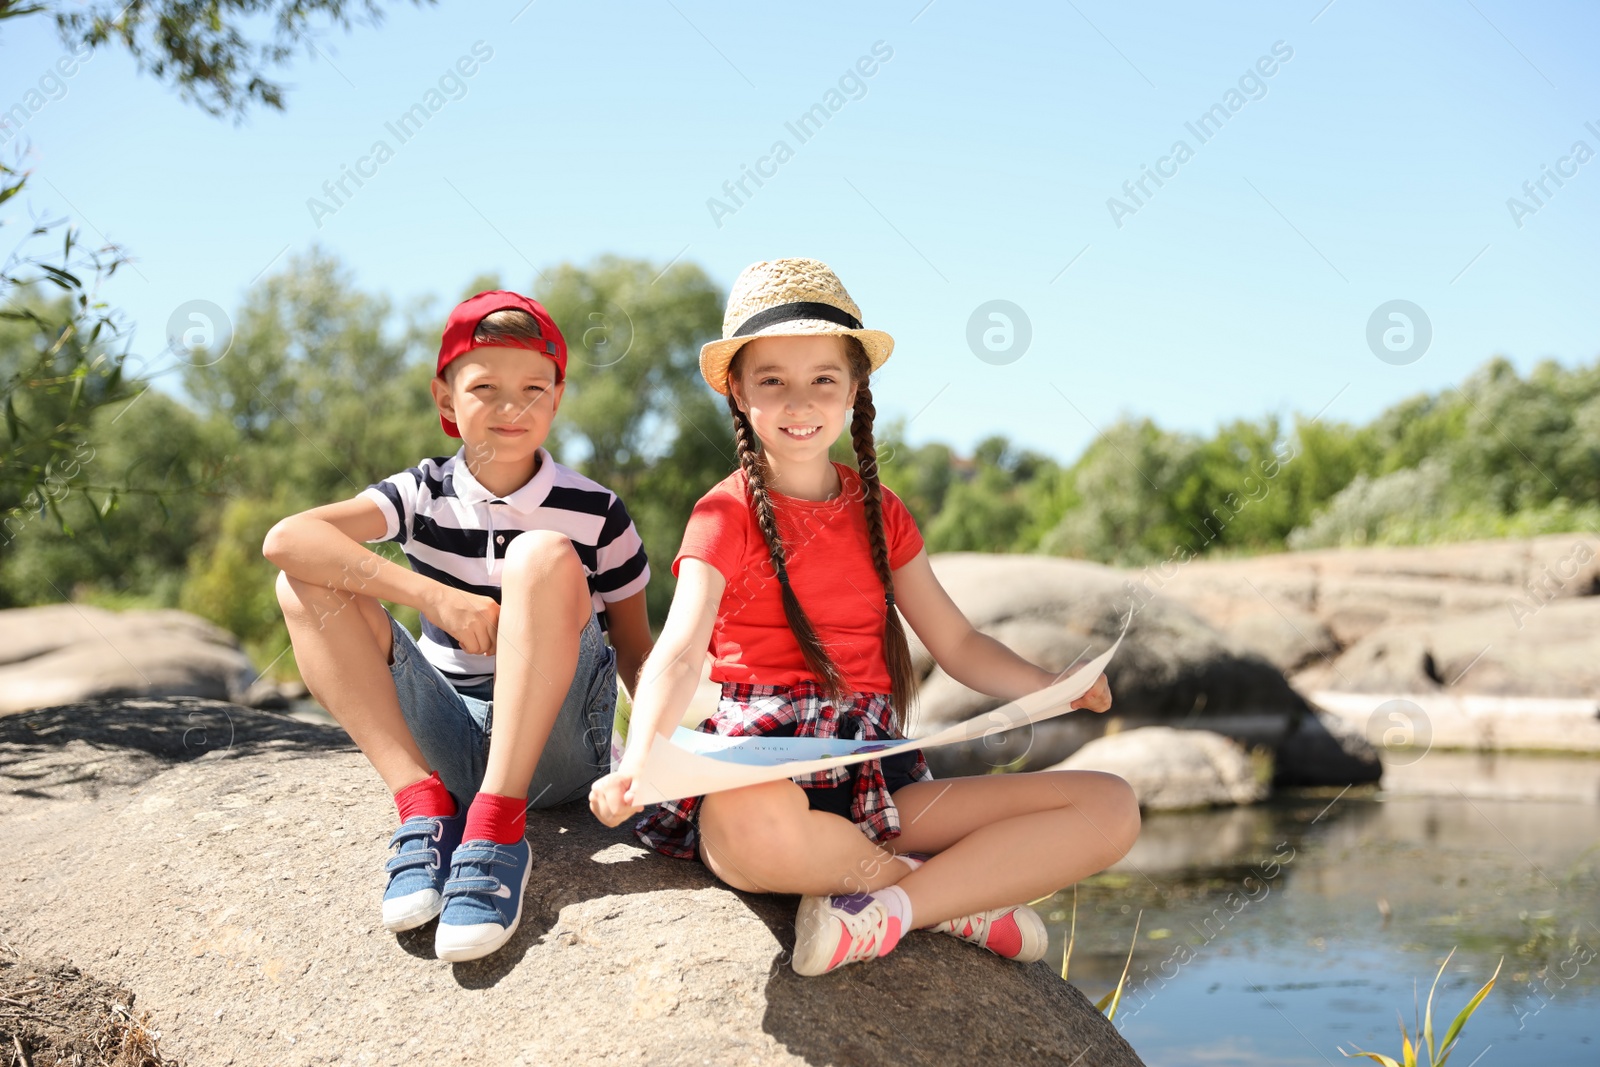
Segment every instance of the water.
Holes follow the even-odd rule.
[[[1389,767],[1382,790],[1329,791],[1284,798],[1251,808],[1149,816],[1136,849],[1114,869],[1081,885],[1070,979],[1095,1001],[1116,985],[1138,918],[1139,934],[1117,1025],[1151,1067],[1204,1064],[1342,1064],[1339,1047],[1399,1055],[1398,1009],[1412,1028],[1414,982],[1421,1002],[1447,953],[1456,950],[1434,1000],[1437,1035],[1504,959],[1498,984],[1465,1029],[1451,1063],[1457,1067],[1600,1065],[1600,759],[1433,753],[1410,765]],[[1071,891],[1039,906],[1051,923],[1056,967],[1068,940]]]

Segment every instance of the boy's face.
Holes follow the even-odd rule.
[[[529,459],[545,441],[564,392],[564,382],[558,382],[555,362],[542,355],[522,348],[478,347],[449,363],[442,378],[432,380],[431,389],[440,413],[457,425],[469,456],[480,461],[514,462]]]

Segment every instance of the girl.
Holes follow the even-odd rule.
[[[1059,679],[973,628],[936,579],[915,523],[897,496],[879,484],[869,377],[893,350],[889,334],[861,328],[859,310],[828,266],[813,259],[754,263],[735,282],[725,314],[723,339],[703,346],[699,367],[710,385],[728,398],[741,466],[696,503],[673,569],[679,581],[664,629],[642,672],[624,757],[590,792],[591,809],[610,826],[643,809],[633,802],[633,783],[656,732],[670,736],[691,699],[709,645],[722,699],[701,729],[719,734],[899,738],[916,683],[901,614],[947,674],[976,690],[1011,701]],[[1141,825],[1135,795],[1122,778],[1097,772],[1061,771],[934,780],[916,752],[806,776],[663,804],[635,826],[641,840],[669,856],[701,859],[723,882],[740,891],[801,894],[792,967],[807,976],[889,953],[912,925],[943,931],[1023,962],[1040,959],[1048,946],[1044,924],[1025,904],[1109,866],[1129,850]],[[828,460],[849,413],[857,469]],[[1104,675],[1072,707],[1104,712],[1112,702]]]

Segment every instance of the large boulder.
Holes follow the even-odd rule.
[[[1330,662],[1313,665],[1294,677],[1303,691],[1332,690],[1369,693],[1420,693],[1447,692],[1528,697],[1593,697],[1600,692],[1600,597],[1560,598],[1518,612],[1503,604],[1489,610],[1419,622],[1393,623],[1370,633]]]
[[[718,884],[701,865],[647,854],[624,830],[606,830],[581,807],[530,814],[529,833],[537,859],[526,893],[524,924],[505,949],[483,961],[451,966],[432,957],[431,926],[396,938],[376,925],[382,863],[395,812],[377,777],[337,730],[208,700],[144,700],[50,709],[0,719],[0,818],[5,822],[9,877],[0,886],[0,939],[31,958],[69,958],[85,972],[136,991],[167,1051],[187,1063],[295,1065],[314,1063],[954,1063],[1137,1065],[1140,1061],[1115,1028],[1044,963],[1017,966],[938,934],[913,932],[889,958],[821,978],[801,979],[787,965],[796,898],[737,894]]]
[[[1273,785],[1278,786],[1326,786],[1376,783],[1382,777],[1384,769],[1377,747],[1367,738],[1359,725],[1318,708],[1313,715],[1303,717],[1292,731],[1279,742],[1275,751]]]
[[[1115,733],[1090,742],[1059,765],[1059,769],[1081,769],[1107,771],[1123,777],[1133,787],[1143,810],[1164,811],[1255,803],[1266,797],[1268,776],[1259,773],[1248,751],[1231,739],[1209,731],[1153,726]]]
[[[1001,767],[1039,768],[1054,765],[1114,724],[1120,727],[1178,722],[1223,733],[1249,743],[1275,744],[1309,708],[1274,665],[1256,653],[1237,649],[1224,635],[1184,606],[1134,584],[1127,572],[1088,562],[1043,556],[943,553],[930,560],[941,583],[973,624],[1031,661],[1058,672],[1106,650],[1131,610],[1132,627],[1107,672],[1115,706],[1107,717],[1075,711],[1035,725],[927,752],[937,774],[948,775],[983,773]],[[1004,703],[962,685],[936,665],[913,634],[913,656],[922,678],[914,729],[924,734]]]
[[[1282,553],[1238,559],[1193,561],[1156,580],[1162,593],[1189,606],[1209,622],[1222,628],[1261,627],[1271,634],[1270,616],[1280,613],[1291,618],[1315,617],[1342,650],[1385,627],[1498,610],[1504,612],[1527,611],[1554,600],[1591,597],[1600,592],[1600,536],[1571,533],[1537,537],[1421,546],[1333,549]],[[1306,629],[1311,644],[1319,644],[1317,636]],[[1268,639],[1274,643],[1282,638],[1281,631]]]
[[[98,698],[130,696],[192,696],[226,700],[241,698],[256,674],[234,636],[195,615],[173,610],[112,612],[95,606],[66,603],[37,607],[0,610],[0,715]]]

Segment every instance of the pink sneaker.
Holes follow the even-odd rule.
[[[951,935],[987,949],[1003,957],[1024,963],[1030,963],[1042,959],[1048,949],[1048,932],[1041,918],[1028,905],[1017,905],[980,912],[941,923],[927,929]]]
[[[886,906],[869,893],[832,896],[803,896],[796,918],[796,942],[792,960],[793,971],[804,976],[821,975],[844,965],[885,955],[895,947],[901,937],[900,920],[890,915]]]

